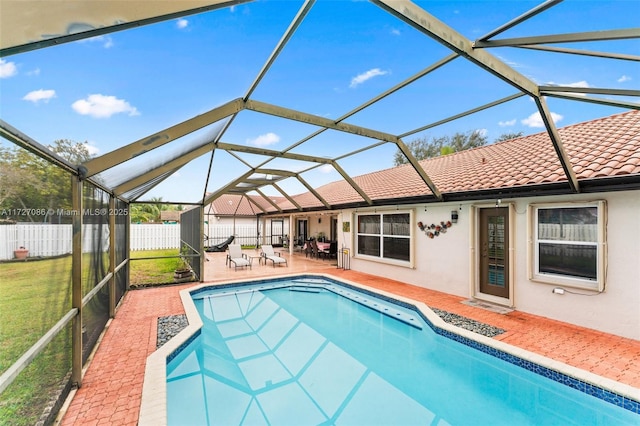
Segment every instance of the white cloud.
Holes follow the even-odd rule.
[[[78,40],[78,42],[83,43],[102,43],[103,47],[107,49],[113,47],[114,43],[112,38],[109,36],[94,36],[96,37],[92,37],[85,39]]]
[[[0,60],[0,78],[6,78],[11,77],[17,75],[17,68],[14,62],[6,62],[5,60],[1,59]]]
[[[544,123],[539,112],[535,112],[525,119],[521,120],[521,124],[534,128],[540,128],[544,127]],[[554,123],[557,123],[563,119],[562,115],[552,112],[551,111],[551,116]]]
[[[571,83],[556,83],[552,81],[547,83],[546,84],[546,85],[559,87],[568,87],[583,88],[587,88],[591,87],[587,81],[581,80],[583,81],[579,81]],[[586,93],[572,92],[567,92],[565,93],[569,93],[574,96],[577,96],[584,97],[588,95]],[[535,102],[532,97],[531,100]]]
[[[319,166],[319,171],[326,174],[331,173],[335,171],[335,168],[330,164],[325,164],[320,167]]]
[[[553,82],[548,82],[547,84],[551,86],[575,87],[584,88],[588,88],[591,86],[585,81],[584,80],[580,81],[571,83],[562,83],[558,84]]]
[[[571,87],[584,88],[588,88],[591,86],[585,81],[581,81],[573,83],[565,84],[563,86]],[[584,93],[573,93],[574,95],[579,96],[586,96],[586,94]]]
[[[564,86],[570,87],[574,87],[587,88],[591,86],[587,83],[587,82],[583,80],[583,81],[574,82],[574,83],[565,84]]]
[[[506,127],[513,126],[515,125],[517,121],[516,119],[512,119],[512,120],[503,121],[499,121],[498,124],[501,127]]]
[[[488,133],[488,130],[486,128],[482,128],[480,129],[476,129],[475,132],[481,137],[486,137]]]
[[[524,66],[522,64],[506,58],[505,57],[498,54],[497,55],[498,59],[499,59],[506,64],[513,68],[524,68]]]
[[[40,101],[47,102],[56,96],[55,90],[47,90],[41,89],[39,90],[31,91],[21,99],[33,102],[37,104]]]
[[[354,88],[357,86],[374,77],[387,74],[387,71],[383,71],[378,68],[374,68],[358,75],[352,79],[349,87]]]
[[[39,69],[41,68],[37,68],[33,70],[28,72],[27,73],[28,76],[36,76],[40,75],[41,70]]]
[[[177,23],[177,27],[180,29],[184,29],[185,28],[189,25],[189,21],[185,19],[181,18],[182,19],[178,19]]]
[[[123,113],[128,113],[129,116],[139,115],[137,109],[124,100],[118,99],[114,96],[108,96],[100,94],[91,94],[85,99],[81,99],[76,101],[72,104],[72,108],[78,113],[82,115],[88,115],[97,118],[108,118],[114,114]]]
[[[392,28],[390,32],[392,35],[396,35],[397,36],[401,35],[401,34],[400,30],[396,29],[397,28]]]
[[[87,142],[83,144],[84,146],[87,150],[90,156],[94,156],[98,154],[100,151],[98,147],[96,146],[91,142]]]
[[[617,82],[621,83],[629,81],[633,80],[632,79],[630,76],[624,75],[617,80]]]
[[[274,133],[271,132],[261,135],[254,139],[247,139],[246,143],[250,145],[261,146],[266,146],[274,144],[280,141],[280,137]]]

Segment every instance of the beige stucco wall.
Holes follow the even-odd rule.
[[[640,340],[640,191],[625,191],[621,192],[554,197],[544,197],[500,200],[503,206],[511,204],[514,218],[511,229],[514,234],[514,280],[512,290],[512,305],[517,310],[622,336]],[[580,201],[606,200],[608,221],[607,230],[608,265],[606,288],[603,293],[595,294],[591,291],[567,288],[570,292],[586,294],[580,295],[567,293],[561,295],[552,293],[552,289],[558,285],[545,284],[529,280],[527,269],[528,256],[527,237],[527,209],[530,203]],[[351,269],[373,274],[464,297],[473,297],[475,283],[473,279],[471,248],[473,244],[472,224],[475,220],[471,206],[485,204],[467,202],[408,206],[414,212],[414,223],[412,227],[415,256],[415,266],[411,268],[363,259],[356,256],[351,259]],[[459,220],[446,233],[432,239],[428,238],[415,224],[419,221],[428,224],[450,220],[452,210],[458,210]],[[353,210],[340,212],[338,226],[341,230],[343,221],[351,221],[351,233],[339,232],[339,244],[354,249],[353,236],[354,227]]]

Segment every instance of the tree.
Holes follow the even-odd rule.
[[[16,154],[15,150],[0,146],[0,207],[7,208],[11,207],[10,201],[19,200],[21,189],[25,186],[35,185],[35,180],[30,173],[25,173],[22,167],[16,161]]]
[[[71,175],[67,172],[44,159],[17,146],[11,148],[0,147],[0,177],[2,181],[0,192],[0,207],[9,211],[15,220],[38,222],[52,220],[49,212],[61,209],[72,210],[71,193]],[[90,155],[85,144],[66,140],[57,140],[48,148],[52,151],[73,164],[79,164],[89,159]]]
[[[407,143],[407,147],[417,160],[435,157],[486,145],[488,141],[481,131],[477,130],[467,133],[456,133],[452,136],[445,136],[438,138],[434,138],[430,141],[425,137],[416,139]],[[399,165],[408,163],[407,159],[399,148],[394,155],[394,165]]]
[[[130,204],[130,219],[132,223],[139,223],[158,222],[160,218],[160,210],[157,204],[140,203]]]
[[[519,138],[523,136],[525,132],[519,131],[521,132],[514,132],[501,134],[494,142],[498,142],[508,140]]]
[[[138,203],[130,205],[130,213],[131,217],[130,219],[132,223],[144,223],[149,222],[154,223],[161,222],[161,211],[182,211],[184,206],[178,205],[176,206],[163,203],[162,197],[152,197],[149,203]]]

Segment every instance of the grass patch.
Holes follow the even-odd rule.
[[[54,259],[0,264],[0,295],[0,325],[0,342],[0,371],[3,372],[13,363],[71,309],[71,256]]]
[[[178,256],[179,252],[178,249],[168,249],[164,250],[136,251],[131,254],[132,260],[130,263],[130,285],[134,286],[136,285],[153,284],[170,283],[174,282],[173,274],[180,262],[178,258],[165,258],[145,260],[133,260],[139,258],[169,256]]]
[[[72,256],[67,256],[59,258],[0,263],[0,373],[5,371],[15,362],[71,309],[72,269]],[[36,423],[53,396],[57,395],[71,367],[71,337],[69,325],[33,361],[0,396],[0,425],[31,425]],[[179,261],[175,258],[137,260],[130,263],[131,283],[164,283],[173,282],[173,273]],[[97,256],[83,255],[83,294],[87,294],[108,270],[108,258],[104,252]],[[178,256],[178,249],[132,252],[133,257]],[[102,324],[91,325],[91,310],[87,307],[85,321],[88,331],[101,332]]]
[[[71,309],[71,256],[54,259],[0,264],[0,295],[0,342],[0,371],[4,372],[34,344]],[[56,389],[70,369],[71,347],[70,334],[65,331],[52,341],[44,351],[16,379],[0,396],[0,424],[35,424]]]

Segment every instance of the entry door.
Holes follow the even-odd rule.
[[[297,235],[300,241],[301,238],[302,243],[307,240],[308,232],[308,221],[305,219],[299,219],[297,222]]]
[[[271,245],[279,247],[283,247],[283,238],[284,220],[271,220]]]
[[[331,223],[330,230],[330,241],[337,241],[338,237],[338,229],[337,231],[338,225],[338,221],[336,217],[332,217],[330,223]]]
[[[504,298],[509,298],[509,238],[508,207],[501,207],[499,208],[492,208],[480,209],[480,292],[482,293]]]

